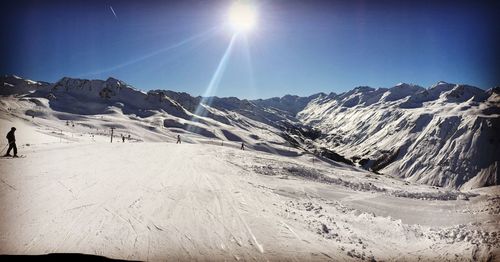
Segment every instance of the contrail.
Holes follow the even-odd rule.
[[[111,11],[112,11],[112,12],[116,19],[118,19],[118,18],[112,6],[109,6]]]

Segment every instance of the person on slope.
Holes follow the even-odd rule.
[[[243,141],[241,145],[241,150],[245,150],[245,146]]]
[[[5,155],[3,156],[11,156],[10,153],[10,152],[13,148],[14,156],[12,157],[18,157],[17,154],[17,147],[15,143],[15,136],[14,131],[15,133],[16,129],[15,127],[12,127],[10,131],[8,133],[6,137],[8,141],[8,145],[9,145],[8,149]]]
[[[180,135],[177,136],[177,140],[176,144],[181,144],[181,139]]]
[[[124,137],[122,133],[121,137],[122,139],[122,143],[126,142],[125,141],[125,135]]]

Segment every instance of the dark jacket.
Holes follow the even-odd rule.
[[[9,143],[11,143],[15,142],[15,139],[14,130],[12,130],[9,132],[8,133],[6,137],[7,138]]]

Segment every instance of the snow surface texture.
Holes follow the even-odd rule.
[[[0,223],[0,254],[42,254],[55,252],[96,254],[114,258],[142,260],[310,260],[480,260],[499,260],[500,187],[496,186],[474,189],[439,188],[403,180],[309,154],[293,147],[281,136],[280,121],[302,124],[284,105],[299,98],[290,96],[282,101],[274,99],[269,105],[233,98],[212,98],[212,106],[205,106],[200,117],[193,114],[200,100],[187,94],[168,91],[141,92],[116,79],[100,80],[79,80],[66,78],[53,85],[15,78],[26,90],[14,93],[11,86],[7,87],[14,96],[2,96],[0,103],[0,129],[3,134],[15,125],[19,153],[29,156],[21,159],[0,159],[0,198],[2,209]],[[485,102],[478,102],[476,110],[487,118],[497,114],[498,94],[493,90]],[[336,95],[310,96],[311,101],[298,115],[303,119],[313,106],[329,103]],[[379,97],[390,107],[401,95],[384,94]],[[453,114],[454,108],[436,109],[436,115]],[[109,143],[111,126],[115,135],[113,143]],[[174,144],[179,133],[184,143]],[[246,151],[239,150],[241,141],[246,143]],[[358,106],[349,101],[352,110]],[[371,100],[373,106],[382,103]],[[123,144],[121,134],[127,138]]]

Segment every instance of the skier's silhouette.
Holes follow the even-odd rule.
[[[12,126],[11,131],[9,131],[6,137],[8,141],[9,146],[7,151],[5,155],[3,156],[11,156],[10,153],[10,152],[13,148],[14,156],[14,157],[18,157],[17,154],[17,147],[15,143],[15,135],[14,133],[16,129],[17,128],[13,127]]]
[[[181,139],[179,134],[177,137],[177,140],[176,144],[180,144],[181,143]]]
[[[125,136],[121,135],[122,141],[124,144],[125,140]]]
[[[244,147],[244,142],[242,142],[241,146],[241,150],[244,150],[245,146]]]

